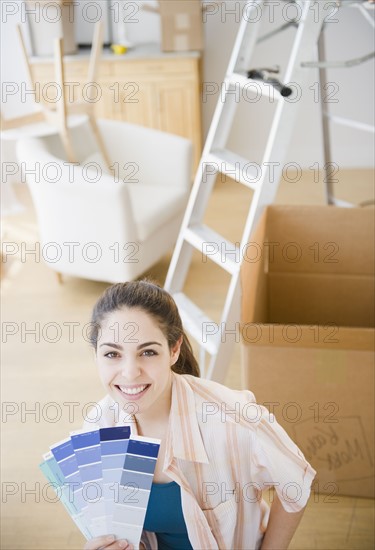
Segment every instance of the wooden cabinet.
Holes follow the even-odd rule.
[[[98,117],[122,120],[173,133],[191,139],[194,146],[194,167],[198,165],[202,147],[200,82],[200,56],[197,52],[165,54],[155,45],[145,45],[137,47],[120,57],[105,51],[100,61],[98,81],[91,86],[96,113]],[[75,55],[65,57],[65,75],[67,102],[81,100],[88,101],[90,89],[87,83],[88,65],[88,53],[82,52]],[[53,87],[54,72],[52,59],[32,58],[32,67],[34,78],[40,87],[41,99],[52,104],[55,96]]]

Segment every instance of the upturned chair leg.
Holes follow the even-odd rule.
[[[106,164],[108,169],[110,169],[111,165],[111,161],[110,159],[107,151],[99,128],[97,124],[95,116],[92,113],[89,117],[90,124],[98,145]]]

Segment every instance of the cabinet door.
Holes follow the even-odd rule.
[[[83,103],[88,102],[95,104],[95,110],[102,102],[102,87],[100,81],[93,83],[91,91],[91,84],[87,83],[88,64],[85,60],[81,62],[71,62],[65,64],[65,75],[64,90],[67,107],[77,102]],[[33,63],[32,68],[32,72],[36,87],[40,92],[36,97],[36,102],[42,102],[50,109],[54,109],[58,100],[61,95],[61,92],[57,84],[54,70],[54,66],[52,62],[46,62],[42,63]],[[92,99],[89,92],[93,92],[93,99]]]
[[[200,119],[200,113],[197,95],[195,90],[194,83],[186,79],[170,79],[156,85],[157,90],[156,100],[157,108],[158,126],[161,130],[185,137],[193,141],[194,147],[194,157],[195,167],[198,163],[201,152]]]
[[[119,83],[121,88],[120,95],[120,100],[118,106],[118,111],[121,115],[121,119],[131,123],[138,124],[149,127],[155,127],[153,120],[154,118],[153,85],[149,82],[141,78],[137,78],[135,79],[130,79]]]
[[[194,147],[194,166],[198,165],[202,147],[199,78],[199,64],[197,60],[188,58],[150,59],[129,60],[125,58],[120,61],[111,61],[101,60],[96,84],[98,91],[97,98],[94,102],[95,112],[98,117],[121,120],[172,133],[192,140]],[[66,62],[65,75],[67,98],[67,104],[78,101],[87,101],[87,89],[88,59]],[[49,85],[55,80],[52,61],[33,63],[34,79],[39,82],[44,92],[49,91]],[[47,98],[47,93],[42,92],[41,97],[51,105]]]

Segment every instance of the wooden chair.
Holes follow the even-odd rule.
[[[30,114],[8,120],[1,119],[2,139],[17,139],[28,136],[33,137],[51,135],[59,133],[69,162],[76,162],[76,157],[69,134],[69,128],[82,124],[88,118],[99,149],[109,169],[110,161],[104,143],[97,125],[94,109],[94,103],[82,101],[70,104],[67,103],[65,89],[65,71],[63,57],[63,39],[55,39],[54,48],[55,80],[61,92],[60,97],[52,109],[45,103],[37,103],[39,110]],[[103,30],[102,23],[98,22],[95,28],[89,66],[87,82],[94,82],[97,77],[97,69],[103,42]],[[21,49],[25,63],[28,80],[35,89],[35,82],[32,69],[23,38],[21,27],[17,25],[17,30]]]

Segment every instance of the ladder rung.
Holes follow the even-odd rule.
[[[185,234],[185,240],[192,244],[196,249],[201,251],[204,259],[209,258],[226,271],[232,275],[238,271],[240,263],[240,248],[226,239],[218,233],[205,225],[201,224],[196,224],[187,228]]]
[[[218,340],[219,332],[217,323],[215,323],[208,317],[183,293],[178,293],[172,294],[177,305],[185,330],[211,355],[215,355],[218,350]]]
[[[250,162],[249,160],[226,149],[213,149],[205,161],[214,164],[219,172],[228,176],[253,190],[257,189],[261,174],[259,165],[254,167],[255,163]]]
[[[269,97],[273,101],[284,99],[281,95],[279,91],[273,86],[265,83],[260,80],[256,80],[249,78],[245,75],[238,73],[233,73],[225,78],[226,85],[239,86],[239,89],[243,91],[246,87],[250,93],[251,92],[257,95],[259,93],[263,96]],[[246,97],[243,98],[246,100]]]

